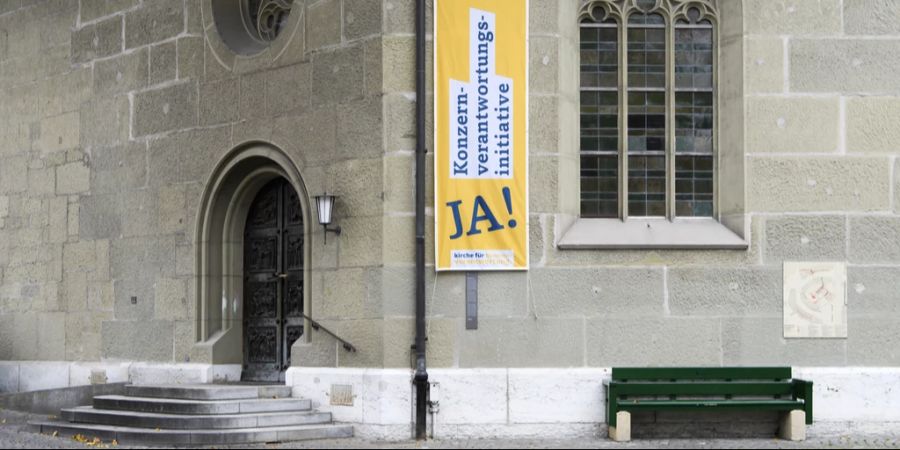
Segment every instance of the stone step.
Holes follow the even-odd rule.
[[[341,425],[308,425],[261,428],[246,428],[227,430],[190,430],[154,429],[100,425],[80,424],[52,421],[30,422],[31,431],[47,434],[57,433],[61,436],[68,437],[80,434],[88,439],[98,438],[107,443],[115,440],[122,445],[163,445],[167,446],[230,445],[297,441],[319,439],[331,439],[348,438],[353,436],[353,426]]]
[[[101,410],[120,410],[166,414],[211,415],[260,413],[309,411],[311,407],[311,401],[304,399],[285,398],[279,399],[259,399],[237,400],[211,401],[153,398],[110,395],[111,396],[95,396],[93,402],[94,408]]]
[[[332,419],[331,413],[309,412],[295,412],[261,413],[226,415],[184,415],[112,410],[101,410],[89,406],[61,410],[60,418],[70,422],[126,427],[193,430],[208,429],[231,429],[277,427],[299,425],[311,425],[330,424]]]
[[[125,392],[127,396],[134,397],[214,401],[219,400],[239,400],[265,398],[290,398],[292,393],[290,387],[282,385],[190,385],[168,386],[142,385],[128,385]]]

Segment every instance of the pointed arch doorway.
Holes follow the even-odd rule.
[[[242,379],[249,381],[284,381],[284,371],[291,365],[291,346],[303,335],[304,247],[304,234],[302,209],[297,193],[285,178],[277,178],[266,185],[259,191],[250,207],[244,230],[244,245],[243,366]]]

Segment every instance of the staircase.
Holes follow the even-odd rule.
[[[126,386],[125,395],[94,396],[93,405],[61,410],[61,421],[42,421],[29,423],[33,431],[46,434],[57,432],[59,436],[73,436],[79,434],[89,439],[98,438],[104,441],[116,440],[119,444],[132,445],[189,446],[281,442],[320,439],[348,438],[353,436],[353,426],[333,425],[331,414],[312,411],[310,400],[291,398],[291,387],[283,386],[231,385],[183,385],[179,386]]]

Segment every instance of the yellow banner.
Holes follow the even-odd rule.
[[[435,0],[435,140],[436,146],[435,163],[436,269],[469,271],[492,270],[528,270],[528,153],[527,149],[528,85],[527,0]]]

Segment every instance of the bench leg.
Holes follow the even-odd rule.
[[[806,439],[806,415],[804,410],[793,410],[783,415],[781,419],[779,434],[779,437],[786,440],[795,441],[802,441]]]
[[[617,426],[609,426],[609,436],[613,441],[620,442],[627,442],[631,441],[631,414],[626,411],[619,411],[616,415]]]

